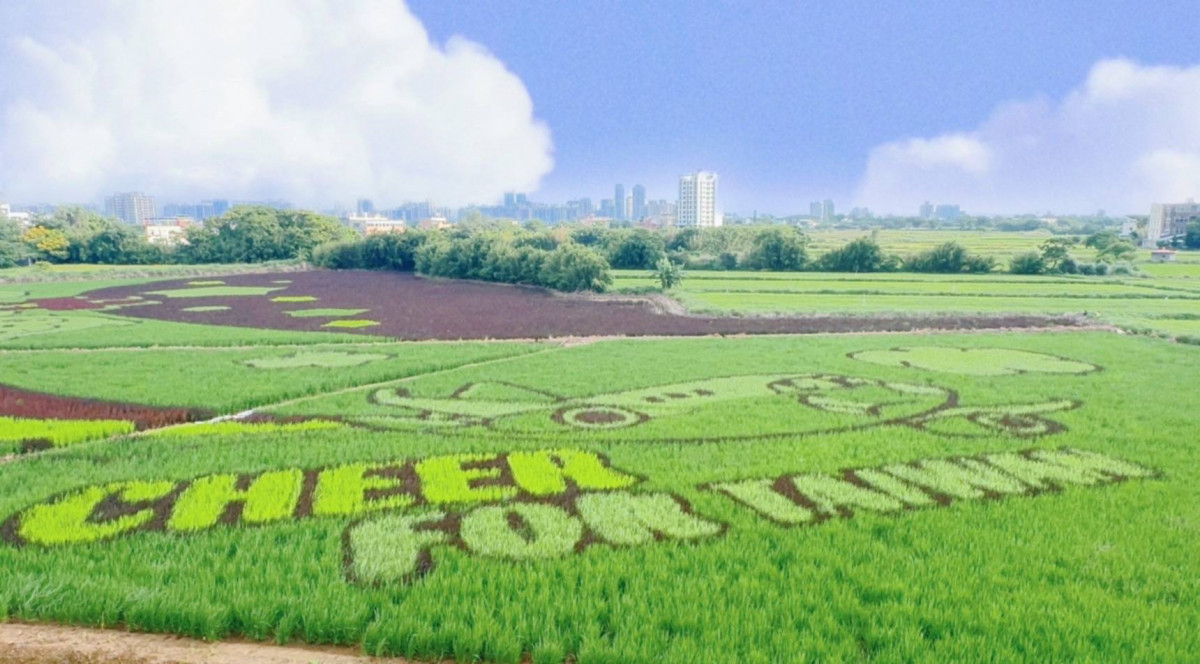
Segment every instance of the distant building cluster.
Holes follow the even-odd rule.
[[[200,221],[223,215],[231,208],[230,201],[221,199],[203,200],[196,204],[167,204],[162,207],[162,217],[184,217]]]
[[[919,217],[928,220],[955,221],[963,216],[960,206],[956,204],[941,204],[935,205],[926,200],[920,207],[919,212]]]
[[[810,203],[809,216],[815,220],[825,222],[832,221],[835,217],[835,205],[833,200],[829,199],[822,201],[814,201]]]
[[[1147,226],[1147,232],[1142,244],[1146,248],[1156,248],[1160,242],[1169,243],[1186,235],[1188,225],[1193,222],[1200,221],[1200,206],[1193,198],[1183,203],[1169,204],[1156,203],[1152,205]]]

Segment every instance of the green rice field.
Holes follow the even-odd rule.
[[[1075,331],[616,338],[531,342],[407,342],[350,332],[302,332],[135,319],[104,310],[54,310],[26,305],[113,285],[106,281],[0,284],[0,432],[0,621],[63,624],[221,640],[341,647],[420,662],[572,663],[692,662],[1194,661],[1200,638],[1200,458],[1195,400],[1200,348],[1167,338],[1094,329]],[[1079,312],[1180,337],[1200,330],[1200,276],[1164,273],[1104,279],[692,272],[673,294],[691,309],[735,313],[828,313]],[[353,324],[360,311],[336,303],[272,303],[270,292],[237,296]],[[617,286],[646,286],[645,273],[621,273]],[[191,284],[231,296],[224,283]]]
[[[1200,336],[1200,262],[1190,262],[1193,257],[1185,254],[1181,262],[1170,264],[1138,263],[1138,275],[1101,277],[1069,276],[1022,276],[997,273],[986,275],[938,275],[903,273],[878,273],[864,274],[692,271],[669,293],[692,312],[738,315],[824,315],[1022,313],[1087,315],[1105,323],[1176,337]],[[656,280],[646,271],[618,271],[613,285],[617,289],[643,289],[656,286]]]

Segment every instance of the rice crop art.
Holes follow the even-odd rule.
[[[516,433],[534,437],[552,435],[563,429],[592,432],[621,431],[657,422],[696,418],[729,403],[765,400],[791,407],[778,413],[787,421],[777,435],[847,431],[884,426],[900,426],[955,435],[981,435],[1001,433],[1017,436],[1036,436],[1060,432],[1064,426],[1045,415],[1079,407],[1079,401],[1067,398],[1036,402],[973,406],[961,404],[956,391],[935,385],[895,382],[833,374],[805,374],[797,375],[748,375],[679,383],[583,398],[571,398],[524,386],[505,383],[467,383],[446,397],[418,397],[404,388],[379,388],[367,397],[376,407],[372,415],[347,419],[366,426],[428,430],[463,428],[491,430],[508,435]],[[762,438],[763,431],[730,432],[726,429],[719,439]],[[681,437],[652,438],[646,440],[687,440]],[[710,440],[718,436],[698,436],[696,440]]]
[[[1200,456],[1192,395],[1200,361],[1196,348],[1155,338],[1098,331],[611,339],[584,343],[383,341],[347,335],[208,348],[189,343],[216,328],[120,318],[157,334],[157,348],[0,350],[0,556],[0,617],[26,624],[117,625],[124,630],[221,640],[340,646],[407,661],[516,664],[692,664],[696,662],[1191,661],[1200,647],[1197,549],[1200,540]],[[144,310],[229,305],[204,323],[223,323],[249,306],[316,327],[335,318],[293,319],[268,297],[173,300]],[[295,272],[296,293],[344,303]],[[269,276],[221,276],[227,287],[269,285]],[[392,320],[376,301],[370,313],[336,318]]]
[[[505,454],[457,454],[394,462],[355,464],[319,469],[286,469],[250,475],[215,474],[184,481],[132,481],[85,487],[31,507],[0,525],[0,538],[15,546],[51,547],[86,544],[142,532],[196,533],[222,526],[262,526],[283,521],[390,513],[353,522],[344,535],[347,579],[358,584],[407,583],[435,569],[432,550],[451,546],[479,556],[522,562],[559,558],[596,546],[619,547],[645,546],[666,540],[704,540],[724,534],[727,525],[697,513],[686,499],[663,492],[628,491],[643,480],[635,474],[614,468],[599,454],[576,450],[543,450]],[[811,474],[713,484],[699,487],[726,495],[758,514],[780,525],[815,525],[832,518],[853,516],[856,511],[886,513],[951,504],[956,501],[1036,494],[1069,486],[1094,486],[1159,475],[1156,471],[1116,458],[1080,450],[1064,449],[988,454],[967,458],[934,459],[874,468],[845,470],[841,476]]]

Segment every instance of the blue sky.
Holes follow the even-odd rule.
[[[1104,0],[859,2],[730,2],[683,0],[572,2],[504,0],[410,0],[410,6],[437,42],[458,34],[484,45],[524,81],[533,100],[535,114],[549,125],[555,146],[555,167],[535,197],[553,201],[581,195],[612,196],[612,183],[646,183],[650,198],[673,198],[677,174],[702,167],[721,173],[723,206],[727,211],[788,213],[806,209],[808,200],[830,196],[847,205],[856,195],[872,148],[890,141],[975,129],[1003,103],[1043,98],[1054,102],[1083,84],[1094,64],[1106,58],[1126,57],[1144,65],[1193,65],[1200,61],[1196,1],[1113,2]]]
[[[164,202],[282,199],[322,209],[368,196],[382,209],[415,199],[449,206],[500,201],[505,191],[524,191],[545,202],[611,197],[614,183],[646,185],[649,197],[675,199],[679,174],[704,168],[721,174],[720,205],[727,212],[797,213],[815,199],[834,198],[840,211],[864,204],[877,213],[913,214],[923,201],[961,204],[968,213],[1147,213],[1151,203],[1200,198],[1200,43],[1197,0],[908,1],[518,0],[57,0],[53,3],[0,1],[0,197],[15,202],[98,202],[114,191],[144,190]]]

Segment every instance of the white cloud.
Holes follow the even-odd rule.
[[[101,3],[80,0],[72,3],[0,3],[4,40],[0,60],[0,188],[17,200],[94,200],[112,190],[139,189],[170,199],[283,197],[312,205],[369,196],[384,204],[428,197],[447,204],[490,200],[506,190],[533,190],[553,166],[550,130],[534,117],[531,99],[521,80],[482,47],[456,37],[443,47],[431,44],[422,24],[400,0],[112,0]]]
[[[924,200],[959,203],[970,212],[1090,212],[1100,208],[1112,212],[1148,212],[1151,202],[1177,201],[1200,196],[1200,67],[1148,67],[1126,59],[1098,61],[1083,84],[1060,100],[1039,99],[1002,105],[976,129],[927,139],[917,138],[892,142],[873,148],[857,192],[858,203],[879,210],[914,214]]]

